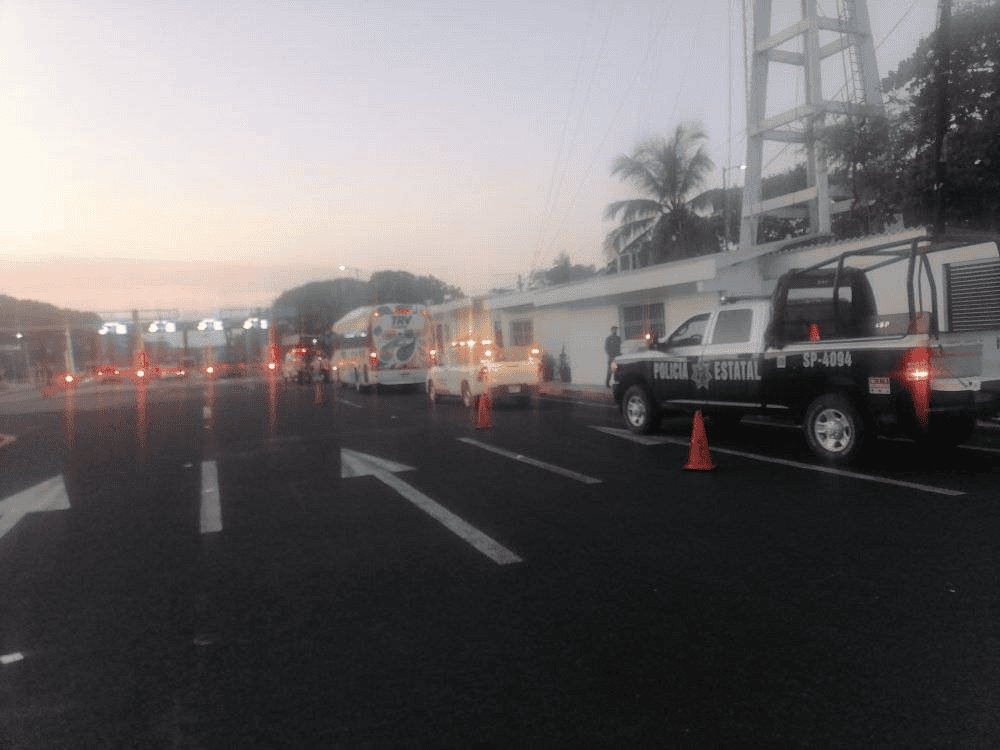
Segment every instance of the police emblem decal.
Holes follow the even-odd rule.
[[[691,365],[691,379],[695,384],[698,389],[708,389],[712,377],[709,363],[702,362]]]

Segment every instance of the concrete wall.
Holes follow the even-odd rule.
[[[721,294],[770,294],[780,273],[794,267],[805,267],[852,249],[922,236],[924,230],[910,230],[892,235],[852,240],[827,246],[788,251],[772,250],[748,255],[736,252],[703,257],[610,275],[545,289],[532,290],[476,300],[458,300],[431,309],[436,320],[451,322],[454,337],[457,308],[477,306],[484,335],[492,336],[494,320],[501,322],[505,344],[510,344],[510,322],[519,319],[531,319],[536,342],[557,358],[564,345],[575,383],[593,384],[604,383],[606,364],[603,344],[611,325],[618,325],[623,334],[622,308],[629,305],[664,303],[665,329],[659,335],[667,335],[694,314],[714,307]],[[885,313],[906,310],[905,286],[900,284],[898,270],[879,272],[872,280],[879,298],[879,310]],[[979,258],[995,252],[990,245],[945,252],[949,263],[961,258]],[[623,350],[636,346],[638,342],[623,342]],[[935,268],[941,291],[943,287],[939,268]]]
[[[538,308],[534,311],[535,331],[540,344],[557,359],[564,345],[570,365],[573,383],[604,383],[607,362],[603,347],[612,325],[620,325],[618,306],[607,302],[587,305],[563,305]]]

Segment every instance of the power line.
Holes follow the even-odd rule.
[[[536,244],[535,257],[539,253],[552,209],[553,192],[557,174],[561,165],[566,135],[580,79],[588,41],[593,20],[596,13],[596,4],[591,6],[591,12],[588,19],[583,39],[583,43],[577,65],[559,141],[549,180],[545,202],[543,206],[543,213]]]
[[[585,95],[578,116],[562,168],[559,180],[556,187],[552,205],[553,211],[558,203],[559,198],[569,164],[569,155],[572,153],[589,100],[598,71],[603,60],[607,39],[610,31],[611,23],[617,8],[617,4],[609,10],[607,22]],[[537,265],[541,247],[538,247],[533,260],[532,269]]]
[[[597,147],[594,151],[593,156],[578,184],[577,190],[567,207],[559,226],[552,239],[549,248],[553,248],[560,235],[571,210],[579,196],[606,142],[610,135],[619,116],[649,60],[655,45],[664,30],[669,19],[672,6],[667,6],[667,10],[655,32],[651,37],[642,61],[637,68],[636,73],[626,90],[612,116],[611,121],[605,133]]]

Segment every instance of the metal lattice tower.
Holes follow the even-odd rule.
[[[801,14],[797,22],[772,34],[772,0],[754,0],[747,54],[750,68],[747,114],[747,170],[744,190],[740,239],[741,249],[750,249],[755,245],[761,217],[798,218],[808,216],[810,235],[830,233],[831,214],[850,209],[850,201],[831,202],[826,160],[816,136],[830,114],[864,117],[885,115],[866,0],[837,0],[837,19],[819,15],[818,0],[800,0]],[[764,145],[768,141],[803,145],[806,159],[807,184],[806,189],[762,200],[762,180]],[[767,117],[768,80],[770,65],[775,63],[803,68],[804,103],[773,116]],[[832,98],[824,97],[821,61],[835,55],[842,56],[845,84]],[[831,32],[836,35],[831,41],[821,44],[820,32]]]

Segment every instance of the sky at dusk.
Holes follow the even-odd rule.
[[[158,307],[206,311],[221,307],[267,305],[281,290],[312,280],[393,268],[434,275],[471,293],[508,285],[565,250],[576,263],[603,265],[602,240],[612,226],[601,219],[605,205],[634,193],[608,175],[612,160],[647,135],[669,133],[680,121],[702,121],[717,172],[706,188],[721,184],[723,166],[742,163],[745,137],[740,0],[506,0],[502,2],[148,2],[4,1],[0,10],[0,293],[95,311]],[[869,0],[869,10],[883,77],[934,28],[936,0]],[[778,79],[770,113],[795,103],[794,79]],[[797,7],[797,0],[774,0],[777,13]],[[820,11],[836,16],[836,0],[824,0]]]

